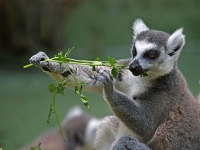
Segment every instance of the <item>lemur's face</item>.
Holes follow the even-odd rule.
[[[175,31],[172,35],[170,35],[164,32],[155,30],[150,30],[140,19],[135,21],[133,26],[134,34],[134,40],[133,45],[131,51],[131,53],[133,60],[129,67],[129,68],[133,75],[137,76],[145,72],[149,73],[147,74],[152,78],[158,78],[156,77],[162,76],[169,73],[174,67],[179,55],[182,48],[185,42],[184,36],[182,33],[182,29],[179,29]]]
[[[166,47],[167,39],[169,38],[169,34],[159,31],[149,30],[141,33],[137,36],[134,42],[131,52],[133,59],[133,60],[129,67],[130,71],[134,74],[133,75],[137,76],[145,72],[154,71],[152,70],[157,70],[157,67],[163,63],[163,59],[166,57]]]

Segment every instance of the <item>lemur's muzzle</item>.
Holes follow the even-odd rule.
[[[131,71],[133,75],[137,76],[143,73],[144,73],[144,71],[142,67],[140,65],[138,61],[139,60],[134,60],[129,66],[129,70]]]

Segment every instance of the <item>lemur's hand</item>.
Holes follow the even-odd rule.
[[[106,95],[107,96],[113,93],[114,88],[114,84],[113,77],[109,70],[107,70],[97,69],[98,75],[97,80],[103,83],[104,91],[104,92]]]
[[[49,59],[49,57],[43,52],[39,52],[33,56],[29,59],[30,63],[38,67],[43,69],[43,71],[54,73],[56,73],[60,74],[64,76],[68,76],[70,73],[68,69],[70,69],[70,66],[66,67],[65,68],[62,64],[62,67],[59,63],[55,62],[48,62],[44,60]]]
[[[38,52],[38,53],[34,55],[29,59],[30,63],[38,67],[46,67],[48,63],[48,62],[43,61],[46,59],[50,59],[49,58],[44,52]]]
[[[78,82],[85,82],[83,90],[88,91],[93,91],[98,93],[102,93],[102,82],[101,82],[98,80],[97,79],[99,75],[100,74],[95,71],[93,71],[91,66],[75,64],[62,63],[62,65],[56,62],[49,62],[44,60],[49,59],[49,57],[43,52],[39,52],[30,58],[30,63],[40,68],[45,72],[55,79],[59,81],[60,81],[64,78],[70,83],[66,85],[72,88],[76,85],[74,77],[75,77]],[[73,76],[70,74],[73,73]],[[103,67],[99,67],[97,68],[101,68]],[[105,67],[102,68],[105,69]]]

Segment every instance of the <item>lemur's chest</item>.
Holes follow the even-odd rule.
[[[129,71],[126,72],[121,75],[122,76],[121,80],[117,80],[115,86],[116,89],[124,93],[128,96],[130,97],[134,97],[134,96],[142,93],[146,91],[147,89],[147,88],[151,87],[151,84],[148,79],[142,78],[140,76],[136,76],[132,75],[133,74]]]

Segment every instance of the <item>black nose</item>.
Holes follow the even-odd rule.
[[[131,71],[133,75],[137,76],[143,73],[144,72],[142,67],[140,65],[138,61],[139,60],[134,60],[129,66],[129,70]]]

